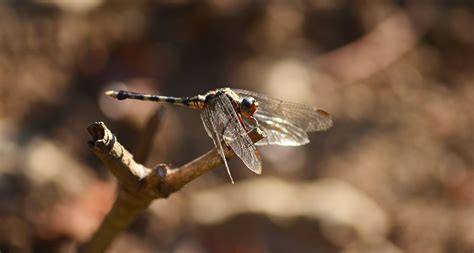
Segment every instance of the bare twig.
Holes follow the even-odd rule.
[[[89,125],[88,130],[93,139],[88,143],[93,151],[111,171],[118,180],[119,184],[119,193],[113,207],[103,222],[98,230],[88,242],[81,246],[79,251],[83,253],[89,253],[104,252],[119,232],[123,230],[137,215],[141,211],[145,209],[155,199],[168,197],[172,193],[179,190],[185,185],[194,179],[211,170],[223,165],[223,162],[216,150],[212,150],[191,162],[179,168],[173,169],[166,165],[161,164],[152,169],[135,162],[132,155],[118,142],[112,132],[107,128],[103,122],[97,122]],[[248,133],[252,140],[256,142],[263,138],[264,134],[257,128]],[[229,159],[235,157],[235,153],[230,149],[225,151],[226,158]]]

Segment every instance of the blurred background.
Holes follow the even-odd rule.
[[[95,230],[112,204],[115,195],[116,181],[87,147],[87,126],[94,121],[104,121],[130,151],[136,150],[146,121],[159,110],[162,120],[147,166],[165,162],[179,167],[214,147],[202,126],[198,112],[190,109],[137,101],[117,101],[104,96],[103,90],[124,89],[175,96],[192,96],[219,87],[243,88],[287,100],[320,107],[333,114],[334,126],[327,132],[310,134],[311,143],[301,147],[261,147],[265,171],[259,176],[253,174],[236,159],[229,164],[237,184],[232,185],[223,167],[201,177],[167,199],[154,202],[112,245],[110,252],[165,252],[188,253],[253,252],[474,252],[474,114],[474,2],[469,0],[406,1],[384,0],[304,0],[282,1],[218,0],[195,1],[183,0],[43,0],[2,0],[0,4],[0,252],[74,252],[75,244],[87,240]]]

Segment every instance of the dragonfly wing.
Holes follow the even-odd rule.
[[[245,90],[233,89],[239,95],[254,97],[259,103],[259,106],[255,115],[263,114],[270,115],[273,117],[283,119],[302,129],[307,132],[328,130],[332,125],[332,119],[328,112],[309,106],[285,101],[269,97],[265,95]]]
[[[218,124],[214,124],[215,120],[213,113],[209,107],[207,107],[202,111],[201,116],[202,121],[206,130],[206,131],[213,141],[218,153],[221,157],[223,161],[227,171],[232,183],[234,183],[234,181],[229,168],[227,162],[222,144],[222,141],[220,137],[220,125]]]
[[[258,122],[258,126],[265,134],[267,136],[255,144],[258,145],[271,145],[294,146],[298,146],[303,145],[309,143],[308,135],[304,130],[287,121],[280,118],[276,118],[271,116],[264,113],[257,114],[259,115],[254,115]],[[252,121],[244,119],[246,124],[251,128],[256,126]]]
[[[233,91],[242,96],[250,96],[255,98],[260,103],[257,111],[254,115],[263,131],[267,134],[267,138],[260,141],[257,145],[267,145],[271,144],[289,146],[303,145],[309,142],[307,134],[304,132],[321,131],[326,130],[332,126],[332,118],[327,112],[310,106],[293,103],[284,101],[246,90],[233,89]]]
[[[223,94],[213,99],[208,103],[208,107],[212,114],[213,118],[213,123],[227,145],[231,147],[236,154],[250,170],[258,174],[260,174],[262,170],[261,160],[255,146],[241,123],[230,99],[224,94]]]

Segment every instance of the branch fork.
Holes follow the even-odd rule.
[[[88,143],[90,148],[118,180],[118,193],[117,198],[111,210],[97,231],[89,241],[79,247],[79,252],[86,253],[104,252],[119,232],[123,230],[140,212],[148,207],[153,200],[161,198],[166,198],[171,194],[179,190],[188,183],[209,171],[222,166],[223,162],[216,149],[212,150],[190,162],[178,168],[172,168],[166,164],[159,164],[153,168],[149,168],[135,161],[132,154],[121,145],[115,136],[106,126],[103,122],[96,122],[88,126],[87,130],[92,138]],[[264,133],[259,128],[255,128],[248,134],[254,143],[265,137]],[[152,117],[148,125],[154,124],[155,128],[148,129],[152,135],[158,126],[158,121]],[[230,149],[225,149],[225,155],[227,159],[232,159],[237,155]],[[141,161],[145,161],[148,152],[143,149],[138,155]]]

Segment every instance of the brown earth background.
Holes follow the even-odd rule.
[[[164,117],[147,166],[162,163],[182,165],[213,147],[202,125],[198,112],[189,109],[136,101],[118,102],[102,95],[105,90],[116,88],[176,96],[192,96],[220,87],[244,88],[287,100],[317,106],[333,114],[334,125],[328,132],[310,134],[311,143],[302,147],[261,147],[265,171],[258,177],[236,160],[229,163],[237,184],[231,185],[224,168],[204,175],[167,199],[154,202],[112,245],[110,252],[163,252],[192,253],[249,252],[253,253],[320,252],[474,252],[474,30],[474,2],[470,0],[406,1],[374,0],[241,1],[237,0],[175,1],[52,0],[48,1],[6,0],[0,2],[0,252],[74,252],[77,243],[87,240],[95,230],[112,204],[115,193],[116,181],[87,147],[87,125],[95,121],[104,121],[130,151],[137,148],[145,122],[160,107]]]

